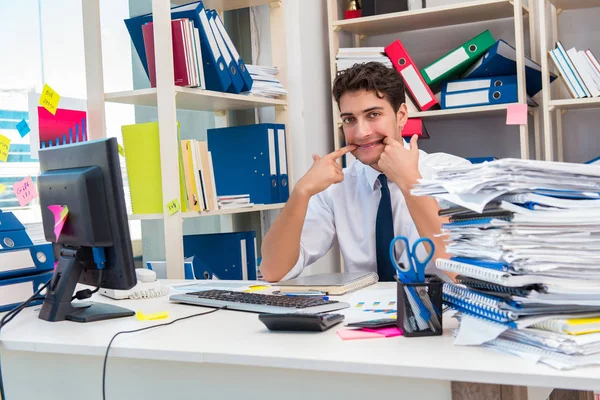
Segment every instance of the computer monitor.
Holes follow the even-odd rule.
[[[129,231],[117,143],[115,137],[42,149],[39,151],[40,171],[38,189],[45,237],[47,241],[54,243],[54,254],[58,262],[38,318],[49,321],[69,320],[79,322],[87,322],[135,315],[133,311],[125,308],[98,302],[72,302],[77,282],[100,288],[128,290],[137,284]],[[58,239],[54,233],[55,219],[53,212],[49,209],[51,205],[68,206],[68,215]]]

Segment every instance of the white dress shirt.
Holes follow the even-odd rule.
[[[334,239],[338,241],[344,262],[344,272],[377,272],[375,233],[376,217],[381,196],[378,177],[380,172],[356,160],[349,167],[344,169],[344,179],[342,183],[332,185],[324,191],[314,196],[310,199],[301,237],[300,255],[295,265],[282,280],[291,279],[299,276],[305,267],[312,264],[327,253],[333,245]],[[402,235],[408,238],[411,246],[420,236],[412,219],[402,192],[395,183],[389,182],[389,188],[391,197],[395,236]],[[464,163],[469,164],[467,160],[444,153],[436,153],[428,154],[419,149],[419,169],[423,178],[430,178],[436,168],[457,165]],[[399,256],[399,262],[409,265],[403,242],[398,240],[396,251]],[[439,275],[445,279],[445,274],[435,268],[434,263],[430,261],[425,272]],[[425,259],[426,253],[423,244],[418,246],[419,259]]]

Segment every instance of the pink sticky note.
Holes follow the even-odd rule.
[[[362,328],[363,331],[368,332],[372,332],[380,334],[385,336],[386,337],[391,337],[400,336],[404,333],[398,327],[394,326],[393,327],[375,328],[377,329],[371,328]]]
[[[67,218],[68,214],[68,207],[66,206],[55,205],[51,205],[47,207],[53,213],[55,222],[54,229],[55,237],[57,243],[59,238]]]
[[[511,104],[507,106],[507,116],[506,125],[527,125],[527,111],[528,109],[526,104]]]
[[[34,199],[38,197],[37,189],[30,176],[26,178],[13,184],[13,189],[18,200],[21,206],[24,207]]]
[[[358,330],[352,329],[341,329],[336,332],[340,338],[344,340],[369,339],[374,338],[385,338],[385,336],[381,334],[373,332],[369,332],[357,329]]]

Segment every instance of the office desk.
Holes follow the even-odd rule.
[[[107,366],[107,399],[223,399],[238,398],[285,399],[389,398],[400,399],[451,399],[450,380],[552,388],[591,390],[600,388],[600,368],[562,372],[543,366],[531,364],[517,357],[482,348],[452,346],[451,330],[457,325],[451,317],[444,320],[444,336],[421,338],[391,338],[344,341],[335,334],[340,325],[322,333],[277,333],[268,331],[253,313],[220,310],[212,314],[197,317],[168,326],[131,334],[120,335],[112,344]],[[33,399],[42,396],[49,399],[101,399],[102,364],[107,345],[116,332],[160,323],[165,321],[139,321],[134,317],[83,324],[68,322],[50,323],[37,318],[38,307],[29,307],[1,331],[2,368],[8,400]],[[169,303],[167,296],[156,299],[116,301],[119,305],[144,312],[169,311],[169,320],[207,310],[203,308]],[[102,296],[94,296],[93,301],[114,302]],[[369,289],[388,287],[393,284],[377,284]]]

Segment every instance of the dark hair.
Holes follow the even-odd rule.
[[[347,92],[353,92],[361,90],[374,91],[378,97],[387,99],[396,113],[403,102],[405,102],[405,87],[403,79],[395,69],[387,67],[383,64],[378,62],[369,62],[362,64],[355,64],[350,68],[338,72],[333,84],[332,93],[339,107],[341,96]]]

